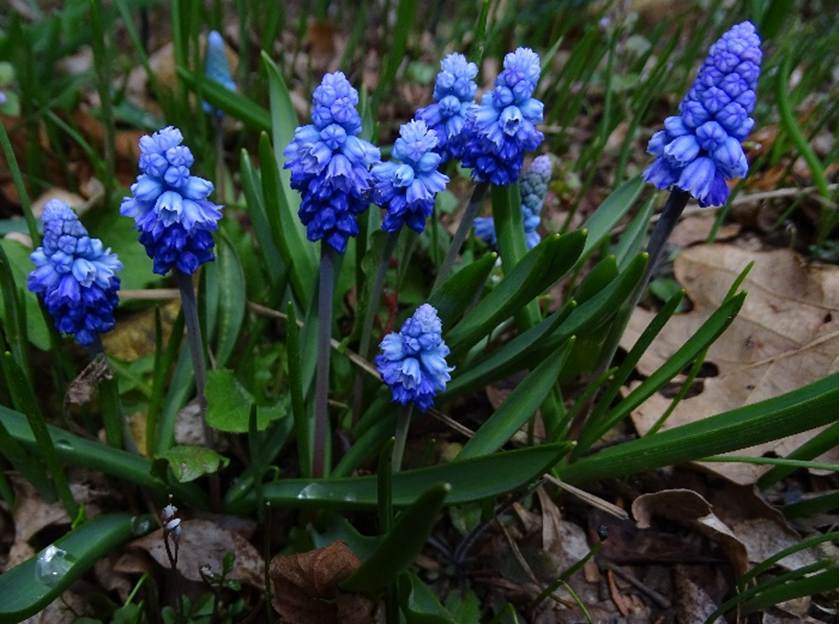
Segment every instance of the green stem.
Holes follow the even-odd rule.
[[[0,145],[9,168],[14,185],[19,197],[21,207],[34,248],[41,242],[36,220],[32,211],[30,199],[23,180],[20,169],[7,133],[4,125],[0,123]]]
[[[397,417],[396,424],[395,441],[393,449],[392,464],[392,469],[394,473],[399,472],[401,469],[413,408],[413,403],[401,408]]]
[[[193,365],[197,399],[200,407],[202,422],[205,422],[207,404],[205,391],[206,385],[206,368],[201,331],[195,294],[191,276],[179,271],[175,271],[176,282],[180,291],[182,307],[187,329],[187,336]]]
[[[106,375],[99,381],[99,392],[107,443],[114,448],[123,448],[124,439],[123,435],[124,421],[124,416],[118,390],[118,380],[109,362],[100,338],[97,336],[91,350],[94,358],[102,358],[106,368]]]
[[[326,476],[325,448],[329,427],[328,401],[331,341],[332,310],[335,275],[335,252],[326,242],[322,242],[318,298],[318,327],[317,360],[315,392],[315,411],[312,474],[317,478]]]
[[[469,204],[464,212],[442,265],[440,266],[432,288],[432,292],[436,291],[446,280],[451,272],[459,251],[471,228],[480,208],[482,200],[488,189],[488,183],[480,182],[474,188]]]

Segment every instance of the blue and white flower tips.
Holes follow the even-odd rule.
[[[211,31],[207,37],[207,41],[205,57],[205,75],[208,79],[217,83],[223,86],[230,91],[236,91],[236,86],[233,80],[225,49],[225,44],[222,36],[216,31]],[[214,112],[220,116],[222,112],[215,109],[204,101],[203,106],[205,112]]]
[[[44,232],[42,244],[30,256],[35,268],[28,277],[28,289],[41,297],[59,332],[74,336],[78,343],[85,346],[93,344],[99,334],[109,331],[114,325],[114,311],[117,306],[120,281],[116,274],[123,268],[115,253],[104,247],[99,239],[91,238],[71,208],[61,200],[53,199],[46,204],[42,219]]]
[[[369,193],[372,187],[370,167],[380,161],[379,150],[370,143],[358,137],[362,127],[361,118],[357,110],[358,94],[341,71],[325,75],[313,95],[312,124],[298,127],[291,142],[284,151],[286,168],[291,170],[291,186],[300,192],[302,199],[298,214],[306,228],[309,241],[322,240],[339,253],[344,253],[349,237],[359,234],[355,216],[367,210]]]
[[[473,103],[477,87],[475,80],[478,72],[477,64],[468,61],[463,54],[453,53],[445,57],[441,62],[441,69],[436,78],[433,94],[433,103],[416,111],[416,118],[425,122],[427,126],[437,134],[438,140],[436,151],[442,156],[443,162],[459,157],[462,140],[462,132],[466,122],[469,110],[474,107]]]
[[[472,169],[473,178],[481,182],[488,182],[498,186],[510,184],[517,180],[522,166],[524,154],[537,148],[545,137],[535,126],[542,121],[543,103],[532,96],[540,76],[541,69],[539,56],[529,48],[519,48],[514,52],[506,54],[503,70],[496,79],[494,89],[483,95],[480,105],[469,111],[465,140],[461,157],[463,165]]]
[[[207,199],[214,189],[211,181],[189,174],[194,158],[188,147],[181,145],[183,138],[178,128],[169,126],[151,135],[141,137],[139,166],[141,173],[130,189],[132,194],[123,200],[120,209],[121,215],[133,217],[140,235],[139,239],[154,262],[154,272],[163,275],[174,268],[185,274],[191,274],[202,264],[214,260],[212,232],[217,228],[222,208]]]
[[[385,336],[380,344],[381,352],[374,360],[383,381],[389,386],[394,401],[404,405],[412,403],[424,412],[432,406],[434,397],[445,388],[453,368],[448,366],[445,358],[450,352],[442,337],[442,325],[435,308],[428,304],[423,304],[406,320],[398,333],[394,332]]]
[[[372,170],[374,181],[373,198],[376,203],[386,210],[382,225],[383,230],[390,233],[398,232],[404,224],[420,234],[423,230],[426,220],[432,213],[436,195],[444,189],[450,178],[438,171],[442,158],[435,150],[438,146],[438,136],[434,130],[429,130],[425,122],[414,120],[401,126],[400,135],[394,144],[392,161],[375,165]]]
[[[652,136],[647,151],[657,157],[644,173],[646,181],[661,189],[675,187],[689,193],[703,206],[724,204],[730,192],[725,180],[746,176],[748,165],[741,143],[753,127],[754,121],[750,116],[754,109],[761,59],[760,39],[752,23],[747,21],[731,28],[712,46],[690,90],[679,106],[679,115],[667,117],[663,129]]]
[[[536,157],[520,179],[520,187],[522,220],[526,243],[529,250],[535,247],[541,239],[538,229],[541,222],[541,214],[552,173],[552,163],[549,155],[541,155]],[[480,217],[475,219],[474,228],[475,236],[493,247],[497,244],[493,217]]]

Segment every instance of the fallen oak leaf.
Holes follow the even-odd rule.
[[[374,603],[360,594],[350,594],[339,590],[339,584],[353,574],[361,566],[361,562],[344,542],[337,541],[327,546],[303,553],[291,555],[277,555],[270,561],[269,576],[272,587],[272,605],[284,620],[292,624],[365,624],[373,621]]]

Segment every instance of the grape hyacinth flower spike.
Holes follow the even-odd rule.
[[[650,261],[648,270],[653,270],[662,248],[691,195],[702,206],[722,205],[728,200],[729,190],[726,181],[748,174],[748,163],[741,143],[754,127],[754,119],[750,116],[754,110],[762,55],[760,38],[753,24],[747,20],[732,27],[713,44],[692,86],[679,106],[679,114],[665,118],[664,129],[655,133],[650,140],[646,150],[657,158],[644,172],[644,180],[660,189],[671,189],[671,194],[649,243]]]
[[[541,239],[538,229],[541,222],[541,214],[552,172],[552,163],[549,155],[540,155],[534,159],[520,179],[520,189],[522,220],[526,244],[528,249],[535,247]],[[474,226],[475,236],[494,248],[497,242],[493,217],[477,217]]]
[[[211,81],[216,82],[230,91],[236,91],[236,85],[232,78],[231,72],[225,48],[224,40],[220,33],[214,30],[208,34],[207,39],[204,70],[206,78]],[[207,102],[203,102],[202,106],[205,112],[212,113],[220,117],[223,116],[223,112],[215,108]]]
[[[214,259],[212,231],[216,230],[222,207],[208,200],[215,187],[210,181],[191,174],[190,169],[194,162],[192,151],[184,145],[182,133],[176,127],[168,126],[153,134],[141,137],[139,167],[141,172],[136,181],[130,188],[132,194],[124,199],[120,208],[121,215],[133,217],[148,256],[153,259],[153,272],[164,275],[173,270],[180,290],[194,370],[197,396],[202,415],[206,412],[205,384],[206,378],[203,346],[192,279],[192,275],[201,265]]]
[[[312,123],[297,128],[291,141],[284,151],[285,167],[291,171],[291,186],[302,194],[298,216],[307,229],[307,237],[312,242],[321,241],[318,299],[319,327],[315,392],[315,415],[312,471],[315,477],[325,474],[325,447],[328,435],[328,394],[332,304],[335,276],[335,254],[345,252],[349,238],[358,235],[359,229],[356,218],[367,209],[373,180],[370,168],[380,161],[379,149],[359,137],[363,124],[356,108],[359,101],[357,93],[341,71],[325,75],[313,94]]]
[[[474,100],[477,89],[476,77],[478,72],[477,64],[467,61],[465,56],[459,53],[453,53],[446,56],[441,62],[441,71],[437,74],[433,94],[433,103],[418,110],[414,116],[423,122],[438,135],[438,143],[435,149],[441,156],[444,163],[459,156],[463,137],[462,133],[470,110],[474,107]]]
[[[30,256],[35,268],[28,276],[28,289],[41,297],[59,333],[73,336],[80,345],[95,348],[101,335],[114,327],[114,312],[117,306],[120,281],[117,275],[123,267],[117,256],[98,239],[90,236],[72,209],[61,200],[53,199],[46,204],[42,217],[44,234],[42,243]]]
[[[423,412],[431,408],[435,396],[444,390],[453,369],[446,361],[449,350],[442,337],[442,323],[435,308],[429,304],[423,304],[404,323],[399,331],[387,334],[382,340],[380,346],[381,352],[375,359],[375,364],[384,383],[390,388],[393,400],[404,407],[397,422],[397,432],[393,464],[395,471],[400,468],[412,407],[415,406]]]
[[[507,186],[518,181],[525,153],[537,149],[545,137],[537,128],[543,117],[543,103],[533,96],[541,71],[540,57],[530,48],[521,47],[505,56],[502,70],[496,78],[494,88],[482,96],[480,104],[469,109],[459,155],[463,165],[472,170],[472,176],[477,184],[434,285],[435,290],[447,278],[457,253],[473,223],[488,185]]]

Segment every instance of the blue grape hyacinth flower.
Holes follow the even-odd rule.
[[[231,72],[226,53],[224,40],[220,33],[214,30],[208,33],[205,57],[205,74],[206,78],[223,86],[230,91],[236,91],[236,85],[232,78]],[[207,102],[203,102],[202,106],[205,112],[212,112],[219,116],[223,115],[222,111],[216,109]]]
[[[538,229],[541,222],[541,213],[547,193],[552,171],[552,163],[549,155],[541,155],[536,157],[526,171],[521,175],[520,183],[521,206],[523,226],[527,248],[531,249],[537,245],[541,239]],[[490,246],[495,247],[497,243],[493,217],[477,217],[474,223],[475,236]]]
[[[446,56],[441,62],[441,71],[437,74],[433,94],[433,103],[418,110],[415,117],[423,122],[438,135],[438,144],[436,150],[442,157],[444,163],[455,158],[459,158],[462,141],[462,132],[466,124],[468,113],[474,106],[474,100],[477,89],[476,77],[478,72],[477,64],[467,61],[465,56],[459,53],[453,53]]]
[[[371,169],[374,180],[373,200],[386,211],[382,225],[383,230],[390,233],[398,232],[404,224],[419,234],[423,231],[426,220],[432,213],[436,195],[444,189],[449,180],[447,176],[438,171],[442,158],[440,154],[434,151],[438,144],[438,137],[435,131],[429,129],[424,121],[415,120],[401,125],[400,134],[393,147],[393,161],[377,164]]]
[[[114,312],[117,306],[120,281],[116,274],[122,270],[122,265],[117,256],[98,239],[91,237],[72,209],[61,200],[53,199],[46,204],[42,218],[44,233],[42,243],[30,256],[35,268],[28,276],[28,289],[41,297],[58,331],[67,335],[73,335],[79,344],[86,346],[93,345],[99,334],[109,331],[114,325]]]
[[[535,149],[542,143],[544,136],[536,127],[543,119],[543,103],[532,96],[541,73],[540,57],[529,48],[519,48],[505,56],[503,71],[497,76],[493,90],[484,94],[479,105],[469,111],[461,160],[464,166],[472,169],[472,175],[475,180],[501,186],[511,184],[518,179],[522,165],[524,154]]]
[[[140,240],[153,262],[153,272],[163,275],[174,269],[186,274],[192,274],[202,264],[214,260],[212,231],[216,230],[222,207],[208,200],[214,188],[212,182],[189,173],[194,160],[191,150],[182,144],[183,136],[177,128],[169,126],[151,135],[143,136],[139,143],[141,155],[139,161],[140,174],[130,188],[131,195],[123,199],[120,209],[121,215],[134,217]]]
[[[748,174],[748,163],[741,143],[752,130],[755,121],[750,116],[755,106],[757,85],[762,57],[760,38],[753,24],[747,21],[734,26],[713,44],[690,90],[679,106],[679,114],[665,119],[664,129],[652,135],[646,150],[657,158],[644,172],[645,180],[660,189],[678,188],[694,197],[701,206],[723,205],[726,201],[730,191],[725,181]]]
[[[369,142],[359,137],[362,127],[361,118],[357,110],[358,94],[341,71],[325,75],[313,95],[312,123],[296,129],[292,140],[283,152],[286,158],[284,167],[291,170],[291,186],[300,192],[302,199],[298,214],[302,222],[307,228],[307,238],[313,242],[322,240],[339,253],[344,253],[349,237],[358,235],[356,217],[368,208],[368,195],[372,188],[371,167],[380,161],[379,150]]]
[[[442,324],[435,308],[428,304],[423,304],[404,323],[399,332],[393,332],[386,335],[380,345],[381,352],[374,360],[383,381],[390,388],[393,400],[404,406],[412,403],[422,411],[428,410],[433,404],[434,397],[445,388],[453,369],[446,361],[449,350],[442,337]]]

